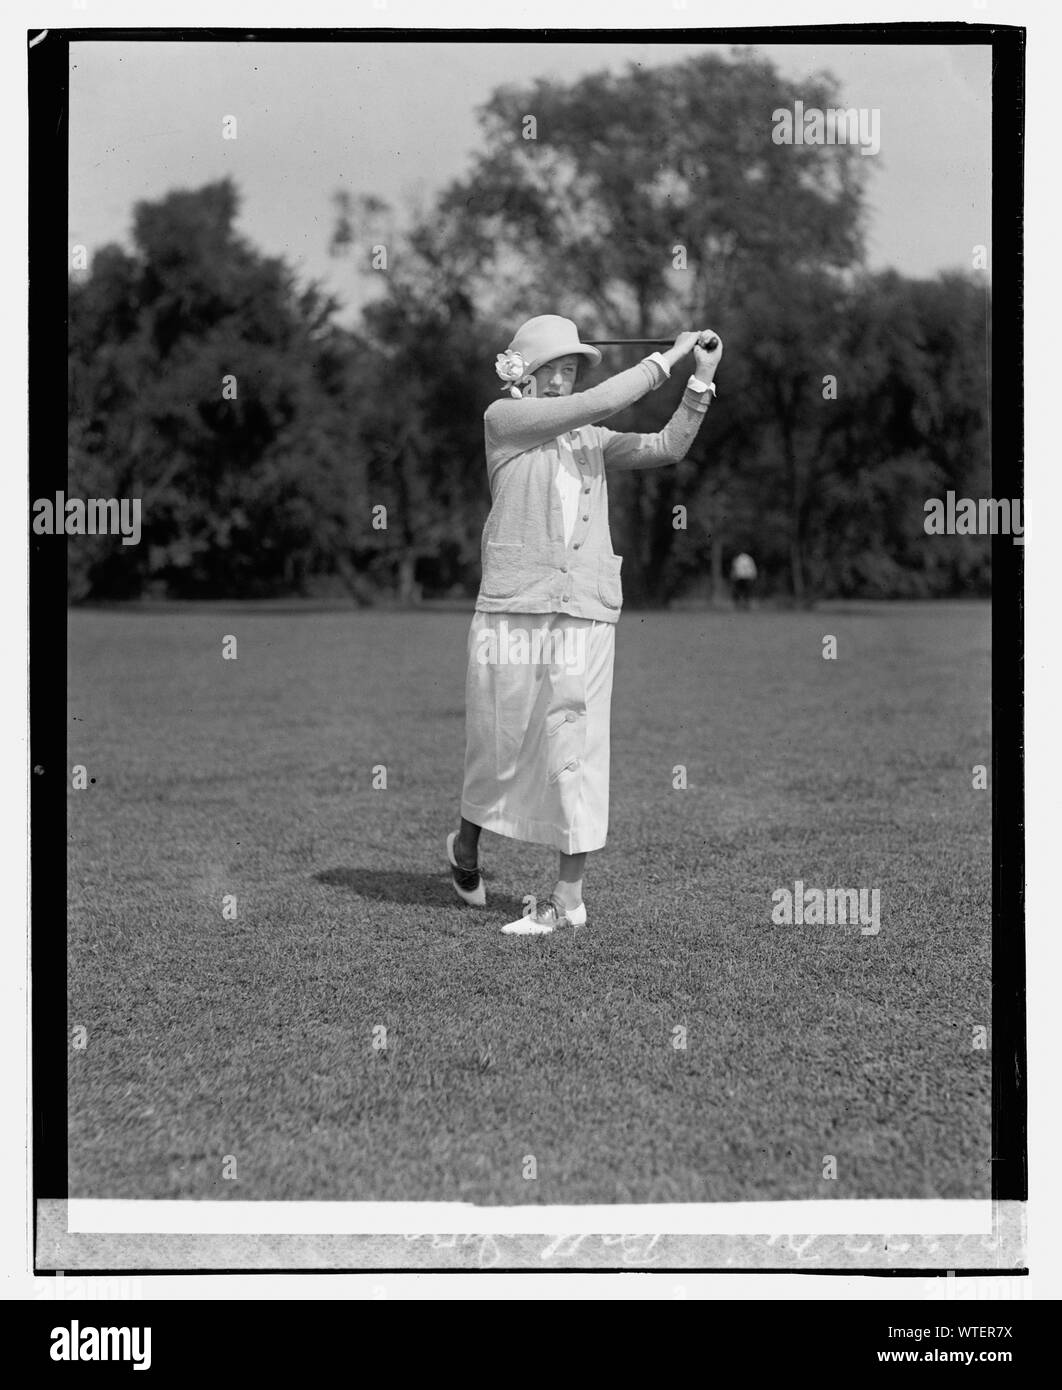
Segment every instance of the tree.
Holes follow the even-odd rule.
[[[433,207],[401,235],[392,209],[370,195],[341,192],[334,198],[340,213],[332,243],[342,252],[350,253],[363,274],[379,278],[382,293],[363,309],[363,333],[371,354],[368,391],[359,402],[359,434],[370,461],[372,497],[387,507],[388,531],[381,541],[373,562],[392,570],[400,598],[415,600],[423,584],[436,591],[467,590],[477,585],[482,524],[490,503],[483,458],[482,412],[496,393],[497,382],[490,371],[494,344],[504,330],[483,314],[474,301],[475,256],[459,243],[454,220]],[[386,271],[372,269],[371,246],[384,245],[387,254]]]
[[[842,595],[915,596],[989,590],[990,544],[983,537],[926,538],[924,501],[951,488],[960,495],[987,496],[990,492],[987,358],[989,301],[985,288],[969,276],[957,273],[919,282],[888,272],[862,279],[845,301],[841,353],[846,366],[838,399],[824,413],[831,421],[819,447],[824,483],[813,525],[817,589]]]
[[[672,507],[679,496],[695,510],[706,486],[714,490],[716,524],[730,505],[742,464],[764,418],[774,421],[777,448],[766,484],[786,501],[791,583],[798,597],[805,588],[804,540],[815,474],[798,413],[816,356],[824,353],[845,274],[861,263],[863,186],[868,167],[854,146],[779,145],[772,140],[772,112],[801,101],[824,108],[839,102],[829,77],[789,83],[765,60],[742,50],[729,61],[707,54],[674,66],[586,76],[570,86],[549,81],[497,91],[481,112],[486,147],[467,177],[454,183],[440,201],[440,225],[456,260],[467,267],[468,291],[488,316],[513,322],[531,312],[559,311],[577,319],[585,336],[652,336],[710,322],[729,345],[719,384],[727,394],[728,427],[703,434],[693,456],[710,460],[707,468],[627,476],[614,489],[627,559],[628,590],[633,597],[661,598],[674,587]],[[640,421],[655,405],[658,425],[674,407],[678,385],[637,408]],[[722,537],[713,538],[716,575],[720,573]]]
[[[142,498],[144,539],[139,547],[116,546],[107,537],[71,549],[73,596],[132,596],[151,584],[175,595],[259,594],[299,589],[311,573],[340,573],[352,519],[367,511],[351,446],[349,395],[365,372],[365,351],[332,323],[336,302],[313,285],[301,289],[282,259],[261,255],[234,232],[238,195],[229,179],[135,206],[132,255],[115,245],[100,248],[87,278],[70,283],[70,492],[83,495]]]

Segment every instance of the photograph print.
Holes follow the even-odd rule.
[[[659,1225],[632,1247],[575,1237],[553,1264],[798,1267],[800,1256],[768,1227],[687,1226],[685,1212],[802,1203],[829,1267],[1021,1268],[1025,1156],[1020,696],[1022,516],[1019,269],[1021,31],[951,25],[802,30],[434,37],[358,31],[51,31],[28,52],[31,107],[53,112],[31,144],[31,641],[37,1258],[40,1269],[475,1267],[483,1243],[411,1224],[357,1226],[361,1205],[451,1203],[469,1233],[499,1208],[522,1208],[487,1262],[539,1265],[548,1208],[659,1208]],[[292,1226],[226,1225],[225,1204],[278,1204]],[[946,1214],[994,1201],[995,1228],[975,1238]],[[883,1201],[939,1215],[891,1232],[873,1214]],[[336,1204],[337,1224],[307,1235],[296,1215],[307,1202]],[[833,1202],[854,1204],[851,1227],[820,1215]]]

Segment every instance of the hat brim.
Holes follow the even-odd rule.
[[[580,343],[560,350],[531,363],[528,367],[528,374],[532,373],[548,363],[563,357],[574,355],[583,355],[594,367],[602,361],[602,355],[599,349]]]

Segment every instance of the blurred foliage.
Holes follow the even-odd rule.
[[[709,54],[669,67],[497,90],[480,113],[485,145],[468,170],[399,231],[392,210],[372,194],[336,193],[332,252],[351,255],[383,285],[353,333],[336,324],[337,301],[237,235],[238,194],[229,180],[135,205],[132,254],[110,244],[69,285],[69,495],[143,498],[143,544],[129,547],[91,536],[68,548],[71,598],[252,596],[337,590],[369,603],[376,594],[475,594],[480,534],[488,507],[481,414],[498,390],[492,362],[524,317],[549,311],[575,318],[584,337],[666,336],[688,326],[717,328],[727,344],[715,403],[688,459],[674,468],[619,475],[611,485],[612,527],[629,601],[668,601],[688,592],[721,591],[731,555],[746,549],[760,565],[760,589],[801,602],[828,596],[925,596],[988,592],[988,538],[924,536],[923,504],[929,496],[989,494],[987,291],[971,271],[920,281],[864,269],[864,190],[873,163],[852,146],[776,146],[769,137],[775,107],[842,105],[829,76],[789,83],[758,55],[739,49],[729,61]],[[682,390],[678,379],[609,423],[612,428],[654,429],[666,422]],[[610,350],[597,377],[631,364],[636,354]],[[673,506],[687,505],[689,531],[672,529]],[[386,246],[387,268],[369,269],[371,246]],[[836,400],[823,396],[826,376],[837,377]],[[387,507],[387,529],[373,527],[377,507]],[[524,139],[526,115],[534,114],[536,139]]]

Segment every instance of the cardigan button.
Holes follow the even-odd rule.
[[[583,488],[583,490],[585,494],[589,494],[591,492],[591,488],[588,486]]]
[[[573,546],[573,549],[579,549],[581,543],[576,542]]]
[[[582,519],[584,521],[588,521],[589,519],[589,514],[583,514]]]
[[[567,565],[562,565],[560,568],[562,573],[567,573],[568,569]]]

